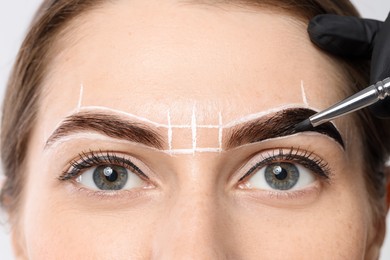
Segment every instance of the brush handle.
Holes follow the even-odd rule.
[[[318,113],[314,115],[309,118],[313,128],[321,124],[332,120],[340,116],[345,115],[373,104],[385,98],[390,95],[390,78],[387,78],[382,81],[377,82],[376,84],[370,86],[346,99]]]

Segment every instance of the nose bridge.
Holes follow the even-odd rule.
[[[218,191],[211,183],[216,183],[210,180],[203,180],[194,172],[188,175],[186,180],[176,190],[172,191],[172,195],[170,196],[168,206],[164,209],[164,213],[159,220],[153,248],[153,254],[155,259],[222,259],[225,251],[222,244],[219,227],[224,215],[220,210],[219,200],[217,195]],[[203,174],[211,174],[209,173],[203,171]]]

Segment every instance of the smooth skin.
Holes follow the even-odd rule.
[[[348,92],[343,85],[344,77],[337,63],[312,45],[307,35],[305,23],[290,15],[264,9],[246,9],[238,7],[186,4],[175,1],[115,1],[78,18],[59,41],[44,86],[38,119],[29,147],[27,162],[25,166],[26,184],[18,223],[14,233],[14,249],[20,259],[374,259],[379,252],[383,236],[372,226],[372,214],[364,181],[363,162],[356,127],[351,116],[336,120],[336,124],[346,143],[346,151],[331,138],[315,133],[307,133],[256,143],[220,153],[198,153],[172,156],[141,145],[104,137],[94,139],[75,136],[49,149],[44,149],[46,140],[62,120],[77,108],[81,83],[84,87],[82,106],[104,106],[166,124],[168,110],[173,124],[189,124],[195,106],[198,124],[218,124],[218,112],[222,114],[225,123],[251,114],[293,104],[304,106],[301,90],[301,80],[304,84],[308,103],[311,107],[322,109],[344,97]],[[239,181],[252,161],[261,160],[261,153],[293,147],[311,152],[327,163],[332,173],[329,182],[317,177],[299,192],[281,193],[254,188]],[[106,150],[128,155],[139,163],[151,180],[128,191],[97,193],[73,181],[59,181],[58,177],[81,152]],[[191,129],[174,129],[172,145],[176,148],[192,148]],[[219,146],[213,128],[198,131],[197,146]],[[167,129],[154,129],[167,141]]]

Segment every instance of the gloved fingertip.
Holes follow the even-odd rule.
[[[336,15],[328,14],[322,14],[316,16],[310,20],[308,25],[307,30],[308,31],[310,36],[314,37],[315,36],[322,35],[328,31],[329,24],[331,24],[337,16]]]
[[[331,53],[338,55],[344,53],[335,44],[333,32],[332,25],[336,19],[337,19],[335,15],[318,15],[309,21],[307,29],[309,36],[311,41],[322,49]]]
[[[312,19],[310,21],[307,28],[311,41],[324,50],[336,55],[348,58],[369,59],[371,56],[373,39],[377,31],[381,24],[380,22],[374,20],[362,19],[352,16],[342,16],[330,14],[317,15]]]

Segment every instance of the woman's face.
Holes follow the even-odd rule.
[[[304,24],[289,16],[264,10],[246,10],[236,7],[187,4],[170,1],[122,1],[93,11],[77,20],[55,48],[56,54],[44,84],[37,124],[31,139],[25,168],[26,184],[16,237],[18,250],[30,259],[316,259],[358,259],[376,253],[375,231],[371,226],[371,213],[363,177],[363,161],[360,155],[361,148],[351,117],[347,116],[324,128],[322,132],[294,132],[292,126],[310,115],[310,110],[322,109],[346,96],[341,69],[311,44]]]

